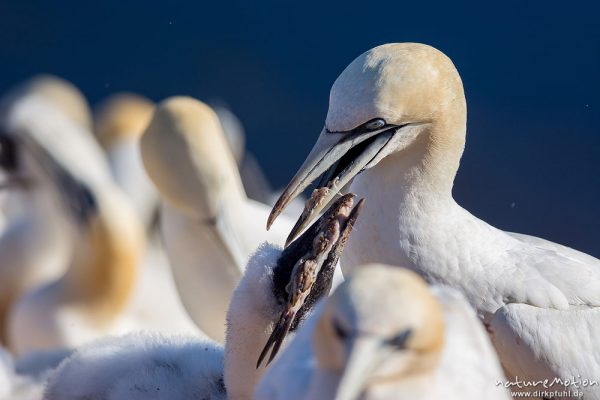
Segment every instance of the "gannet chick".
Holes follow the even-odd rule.
[[[255,398],[263,400],[286,399],[319,399],[326,398],[340,400],[367,399],[510,399],[504,387],[498,387],[494,384],[504,376],[490,341],[472,309],[459,293],[447,287],[428,288],[423,280],[411,271],[396,267],[373,264],[363,266],[336,289],[303,326],[283,354],[266,373],[256,389]]]
[[[146,226],[151,224],[158,208],[158,193],[146,173],[142,163],[139,146],[139,139],[147,126],[153,114],[154,104],[146,98],[131,93],[120,93],[111,96],[106,99],[96,108],[94,116],[94,131],[100,143],[105,150],[113,177],[121,189],[128,195]]]
[[[227,398],[223,381],[223,348],[210,340],[200,340],[196,337],[176,336],[165,336],[146,332],[134,333],[125,336],[105,338],[82,347],[60,365],[49,378],[43,397],[44,400],[75,400],[86,399],[111,400],[175,400],[198,399],[223,400]]]
[[[142,160],[150,177],[162,196],[161,209],[161,227],[176,283],[183,302],[190,315],[199,327],[212,338],[222,342],[225,334],[225,315],[232,293],[240,278],[249,255],[265,240],[282,244],[293,223],[286,220],[269,233],[260,228],[261,222],[268,214],[268,207],[246,197],[234,159],[227,145],[217,116],[207,105],[188,97],[172,97],[158,104],[152,120],[141,140]]]
[[[268,338],[269,331],[277,321],[284,308],[286,286],[295,276],[295,266],[309,254],[319,254],[321,262],[318,283],[307,299],[305,308],[299,310],[298,316],[304,318],[318,299],[327,294],[337,260],[359,211],[356,207],[347,215],[348,208],[352,208],[352,196],[339,201],[310,229],[285,250],[267,243],[261,245],[250,259],[242,279],[236,289],[229,308],[227,332],[225,347],[212,341],[178,337],[167,337],[144,333],[102,340],[81,348],[59,366],[50,377],[45,391],[44,400],[69,400],[84,399],[115,400],[156,399],[174,400],[201,399],[250,399],[256,383],[265,371],[255,366],[261,348]],[[321,249],[315,239],[342,222],[342,233],[334,248]]]
[[[555,375],[566,379],[574,369],[583,377],[599,376],[600,364],[597,349],[586,338],[594,336],[600,319],[597,309],[600,304],[600,260],[572,249],[541,239],[498,230],[464,210],[452,197],[453,183],[464,147],[466,131],[466,103],[461,79],[450,59],[434,48],[421,44],[403,43],[381,45],[356,58],[339,76],[332,87],[325,126],[312,151],[274,208],[269,224],[287,203],[308,184],[324,174],[320,186],[330,189],[330,197],[349,182],[351,191],[366,199],[365,213],[342,259],[342,267],[346,273],[368,261],[404,265],[420,274],[432,283],[442,283],[461,291],[487,325],[494,321],[491,327],[492,338],[505,344],[498,347],[502,363],[509,376],[530,380],[541,375],[552,380]],[[563,313],[558,319],[565,322],[545,333],[548,340],[529,341],[530,335],[541,335],[543,331],[538,320],[553,311]],[[320,206],[301,218],[290,238],[294,237],[319,211]],[[513,368],[524,353],[524,347],[533,356],[517,369]],[[565,326],[576,314],[580,324],[576,333]],[[585,393],[592,398],[600,398],[600,389],[594,394]],[[561,348],[554,347],[556,340]]]

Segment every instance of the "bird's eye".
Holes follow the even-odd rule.
[[[333,327],[334,331],[338,337],[339,339],[344,340],[348,337],[348,334],[338,321],[335,318],[333,321]]]
[[[407,329],[394,336],[386,341],[388,345],[399,348],[401,348],[401,349],[406,347],[406,343],[412,333],[412,329]]]
[[[369,121],[364,125],[366,129],[370,130],[374,130],[379,129],[385,126],[386,125],[386,121],[385,120],[380,118],[377,118],[370,121]]]

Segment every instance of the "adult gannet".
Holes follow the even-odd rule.
[[[152,222],[158,208],[158,193],[144,170],[139,149],[139,139],[147,126],[153,114],[154,105],[150,100],[134,94],[120,93],[111,96],[106,99],[97,107],[94,117],[94,132],[105,151],[112,174],[116,182],[120,187],[130,198],[143,221],[147,226]]]
[[[285,350],[264,376],[257,388],[255,398],[263,400],[286,399],[334,399],[338,400],[365,399],[510,399],[504,387],[496,387],[496,382],[503,379],[502,369],[490,341],[472,309],[460,293],[447,287],[438,286],[430,288],[414,273],[406,269],[376,264],[362,266],[335,290],[318,311],[314,312]]]
[[[70,254],[71,244],[64,221],[56,214],[56,203],[49,194],[52,189],[50,182],[40,178],[35,162],[29,155],[18,154],[12,141],[3,136],[0,140],[0,166],[9,173],[10,180],[4,180],[1,210],[4,220],[0,236],[0,342],[6,335],[5,323],[6,313],[12,303],[23,291],[56,278],[64,271],[65,263]],[[19,114],[29,99],[36,99],[52,106],[45,108],[46,115],[40,119],[48,118],[52,119],[54,114],[59,119],[67,119],[85,133],[83,126],[89,125],[90,113],[85,99],[79,90],[70,83],[57,77],[42,75],[30,79],[10,90],[0,101],[0,131],[12,130],[14,135],[19,135],[23,127],[20,122],[14,122],[15,114]],[[39,133],[48,131],[40,128]]]
[[[61,278],[28,292],[13,305],[8,323],[9,345],[14,352],[21,354],[27,351],[62,346],[74,346],[106,334],[122,333],[143,328],[167,332],[181,331],[199,333],[182,309],[158,307],[145,309],[148,305],[142,296],[136,296],[141,289],[137,271],[144,249],[145,238],[142,226],[127,200],[112,181],[97,144],[89,134],[81,134],[80,130],[70,119],[62,117],[47,101],[36,96],[23,98],[15,105],[6,123],[2,138],[19,149],[18,155],[32,158],[35,168],[31,170],[37,180],[52,183],[52,190],[49,194],[54,195],[67,214],[59,206],[52,212],[64,215],[73,231],[73,251],[67,271]],[[154,286],[152,291],[158,291],[165,297],[161,303],[172,304],[164,285]],[[150,292],[153,298],[157,297],[155,292]]]
[[[161,210],[162,230],[177,286],[185,307],[198,326],[211,337],[222,342],[224,338],[226,311],[233,291],[243,273],[244,266],[249,255],[263,241],[282,244],[292,225],[291,220],[279,224],[273,232],[267,233],[261,227],[261,221],[268,216],[268,207],[246,197],[235,162],[226,142],[217,116],[207,105],[188,97],[172,97],[159,104],[151,122],[141,140],[142,159],[148,174],[162,195]]]
[[[352,180],[350,190],[367,200],[364,216],[342,259],[342,267],[345,273],[369,261],[406,266],[416,271],[431,283],[443,283],[460,290],[488,326],[508,375],[528,380],[538,376],[566,378],[575,371],[584,379],[595,379],[600,376],[600,346],[594,346],[589,338],[600,335],[600,261],[578,251],[541,239],[501,231],[480,220],[458,205],[452,197],[453,182],[464,147],[466,130],[466,103],[461,79],[450,59],[434,48],[422,44],[405,43],[381,45],[362,54],[343,71],[332,87],[325,126],[310,154],[274,208],[269,220],[269,226],[289,201],[320,175],[324,174],[321,186],[326,186],[329,196],[300,218],[291,238],[310,221],[337,191]],[[562,325],[548,331],[541,321],[550,314],[564,323],[574,318],[579,321],[577,333]],[[520,363],[526,348],[531,357]],[[530,340],[542,335],[546,340]],[[589,398],[599,398],[597,391]]]
[[[9,175],[18,179],[13,179],[4,186],[2,203],[0,209],[4,222],[0,234],[0,342],[6,334],[4,326],[6,312],[14,299],[27,289],[56,278],[64,271],[64,263],[70,252],[70,244],[66,234],[64,224],[53,211],[56,205],[48,194],[50,189],[48,182],[37,179],[31,169],[36,169],[30,157],[18,157],[11,141],[0,139],[0,166],[5,170],[10,170]],[[89,108],[85,98],[77,88],[69,82],[51,75],[40,75],[32,78],[10,90],[0,101],[0,129],[6,129],[10,115],[16,107],[23,99],[35,97],[46,101],[54,106],[53,113],[62,114],[80,126],[89,126],[91,121]]]
[[[17,160],[16,150],[10,141],[0,138],[0,169],[11,171],[4,180],[2,211],[5,221],[0,233],[0,342],[5,342],[6,331],[5,322],[7,313],[12,303],[25,291],[40,284],[56,278],[64,271],[64,262],[70,254],[70,243],[66,236],[66,227],[54,212],[55,204],[48,196],[48,186],[46,182],[41,182],[34,179],[24,179],[29,169],[31,160],[27,158]],[[16,173],[19,178],[11,178]]]
[[[353,196],[347,196],[337,201],[322,219],[286,249],[267,243],[262,244],[248,262],[243,278],[235,290],[228,312],[227,339],[224,347],[213,341],[188,338],[179,336],[173,337],[143,333],[102,340],[82,347],[60,365],[50,377],[45,391],[44,400],[71,400],[82,399],[123,400],[150,399],[163,400],[214,399],[251,399],[255,385],[266,370],[256,367],[256,361],[269,333],[285,309],[287,285],[299,277],[299,273],[312,255],[319,255],[319,281],[310,292],[307,304],[311,305],[327,293],[337,260],[360,209],[358,205],[353,209]],[[331,246],[323,248],[319,239],[333,229],[338,233]],[[299,316],[304,317],[312,306],[299,310]]]

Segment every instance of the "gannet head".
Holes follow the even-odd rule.
[[[52,169],[43,162],[46,158],[39,155],[45,151],[59,164],[68,169],[79,179],[96,186],[112,181],[106,159],[92,134],[66,113],[61,111],[61,105],[50,100],[44,95],[29,89],[29,83],[14,90],[0,100],[3,108],[0,119],[0,134],[3,147],[0,166],[12,174],[12,181],[30,186],[56,187],[61,186],[52,180],[57,178],[48,174]]]
[[[317,361],[320,367],[337,372],[341,376],[335,400],[348,400],[357,398],[369,386],[401,378],[405,375],[416,374],[427,370],[437,363],[443,344],[444,324],[440,306],[430,293],[424,281],[411,271],[396,267],[374,264],[364,266],[338,287],[325,305],[313,337]]]
[[[373,167],[390,154],[395,153],[401,154],[410,152],[411,145],[419,138],[427,136],[432,148],[451,142],[461,153],[465,137],[448,139],[455,131],[446,128],[465,124],[466,119],[464,94],[461,80],[451,60],[438,50],[426,45],[411,43],[399,43],[379,46],[368,51],[357,58],[343,71],[332,86],[325,126],[311,152],[275,205],[267,223],[267,228],[290,202],[318,177],[323,176],[318,186],[328,188],[328,194],[321,204],[299,220],[288,241],[292,239],[311,222],[337,193],[343,187],[362,171]]]
[[[129,93],[120,93],[111,96],[104,100],[98,107],[95,112],[94,131],[100,143],[104,148],[108,148],[115,142],[124,137],[140,138],[142,134],[150,121],[154,108],[154,104],[146,98],[141,96]]]
[[[143,163],[148,175],[163,197],[171,204],[195,223],[205,224],[215,229],[232,261],[242,269],[245,263],[246,254],[237,237],[235,226],[236,221],[231,219],[227,211],[237,207],[246,198],[237,167],[224,136],[220,123],[214,111],[208,105],[189,97],[172,97],[158,104],[153,117],[141,140],[141,150]]]
[[[205,219],[214,219],[223,201],[232,198],[238,198],[244,194],[241,182],[235,162],[226,142],[220,123],[214,111],[204,103],[189,97],[171,97],[158,105],[153,117],[141,140],[141,147],[143,163],[151,179],[163,196],[181,210]]]
[[[84,96],[78,88],[70,82],[61,78],[51,75],[37,75],[25,82],[18,90],[20,95],[37,94],[65,113],[65,115],[82,127],[86,129],[91,129],[92,125],[92,120],[90,108],[88,103]]]

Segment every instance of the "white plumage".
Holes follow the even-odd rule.
[[[149,286],[146,279],[138,280],[137,270],[143,258],[145,241],[143,229],[128,201],[112,181],[101,151],[90,133],[68,119],[50,103],[39,96],[31,95],[16,101],[7,116],[6,133],[15,135],[21,157],[30,157],[34,166],[31,173],[36,180],[44,181],[49,188],[46,196],[53,196],[61,206],[45,211],[58,216],[67,223],[73,247],[71,258],[64,261],[67,272],[60,278],[28,292],[13,304],[8,323],[9,345],[18,355],[34,349],[45,349],[57,346],[76,346],[106,334],[125,333],[135,329],[145,328],[165,332],[190,332],[199,333],[176,299],[176,293],[165,274],[156,275],[166,283],[154,279]],[[166,300],[150,312],[147,307],[161,290]],[[24,237],[26,244],[30,238]]]
[[[222,342],[225,334],[225,315],[232,293],[240,278],[249,255],[265,240],[282,244],[291,226],[291,221],[284,221],[272,232],[265,232],[262,226],[268,214],[268,207],[246,197],[234,159],[228,147],[216,114],[205,104],[187,97],[172,97],[160,103],[150,124],[141,140],[142,156],[146,170],[161,194],[161,227],[176,283],[183,302],[190,315],[199,327],[211,337]]]
[[[138,95],[127,93],[118,93],[107,98],[95,109],[94,122],[94,131],[98,140],[105,152],[112,175],[116,183],[128,196],[145,226],[149,226],[154,220],[158,209],[159,199],[158,193],[147,175],[142,163],[139,145],[139,139],[147,126],[153,113],[154,105],[151,101]]]

